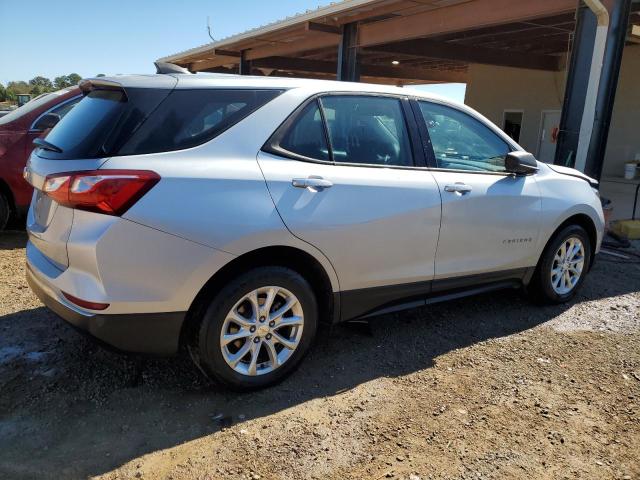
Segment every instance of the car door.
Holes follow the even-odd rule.
[[[442,195],[442,221],[436,257],[434,291],[439,288],[463,286],[468,283],[501,278],[522,277],[526,268],[536,264],[535,247],[539,231],[541,202],[535,176],[516,176],[505,171],[505,155],[515,148],[484,121],[463,110],[437,102],[418,101],[413,104],[423,135],[427,137],[427,157]],[[443,280],[454,277],[458,279],[448,282]]]
[[[424,162],[423,152],[416,142],[418,135],[408,100],[394,97],[349,94],[345,95],[327,95],[309,100],[277,131],[259,155],[258,160],[279,214],[290,231],[296,236],[320,249],[333,264],[340,282],[343,319],[351,318],[401,298],[414,296],[419,304],[429,291],[434,272],[434,261],[440,222],[440,193],[431,172],[418,166]]]

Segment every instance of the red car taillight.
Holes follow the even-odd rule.
[[[55,174],[46,177],[43,188],[44,193],[63,206],[105,214],[119,216],[123,214],[133,205],[161,179],[156,172],[140,170],[95,170]]]

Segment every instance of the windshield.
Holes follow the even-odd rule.
[[[60,96],[68,92],[68,88],[57,92],[41,95],[30,101],[24,105],[14,110],[0,118],[0,126],[14,121],[43,106],[58,96]]]

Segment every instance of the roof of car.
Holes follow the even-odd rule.
[[[93,83],[116,83],[125,88],[171,88],[184,89],[207,88],[269,88],[286,89],[303,88],[313,92],[354,92],[381,93],[418,96],[427,99],[442,101],[453,104],[458,103],[448,99],[409,87],[402,88],[393,86],[353,82],[345,82],[326,80],[276,77],[251,76],[228,74],[202,73],[195,74],[159,74],[137,75],[120,75],[84,80]]]

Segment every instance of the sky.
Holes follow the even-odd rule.
[[[206,27],[209,16],[213,35],[216,40],[308,10],[327,5],[330,1],[306,0],[111,0],[105,2],[66,0],[56,2],[37,0],[30,1],[28,14],[8,0],[0,0],[0,19],[12,19],[16,21],[4,21],[0,33],[0,83],[5,85],[12,80],[28,80],[38,75],[50,78],[75,72],[84,78],[99,74],[138,73],[154,73],[153,61],[158,58],[210,42]],[[460,101],[464,100],[464,83],[419,87]]]

